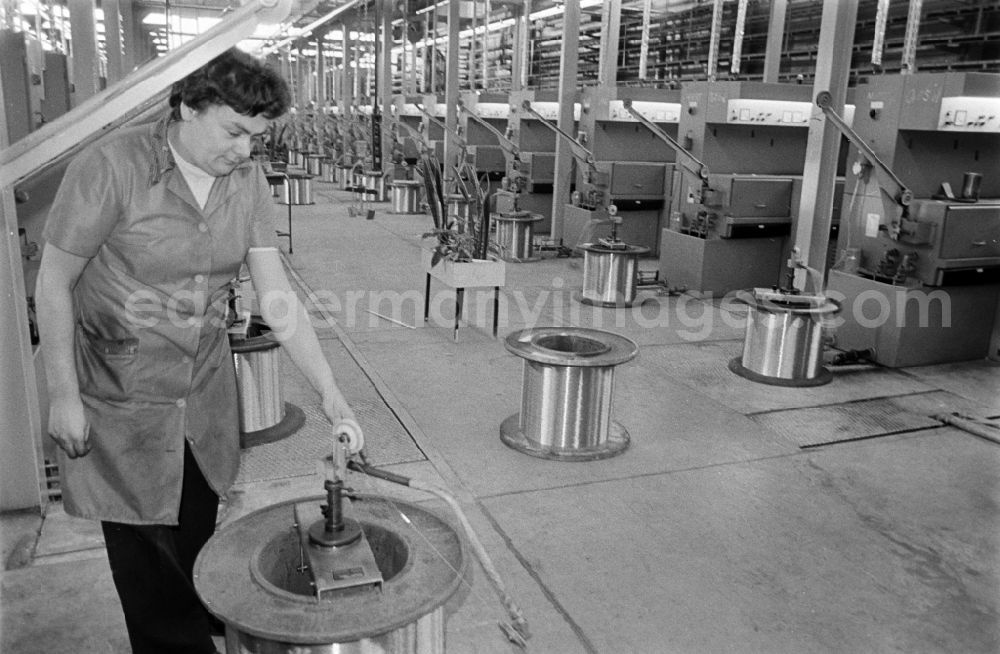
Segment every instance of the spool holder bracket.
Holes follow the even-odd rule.
[[[327,599],[329,594],[346,589],[360,587],[373,587],[380,588],[383,582],[383,577],[378,567],[369,541],[359,523],[348,518],[344,519],[346,523],[357,526],[357,536],[347,544],[329,547],[316,544],[311,537],[311,528],[319,524],[322,529],[326,519],[315,520],[316,505],[312,502],[303,502],[295,505],[295,520],[304,557],[304,562],[308,567],[317,600]]]

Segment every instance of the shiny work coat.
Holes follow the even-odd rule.
[[[227,284],[237,275],[250,247],[275,246],[273,198],[260,167],[249,162],[215,181],[204,210],[200,209],[173,159],[167,143],[168,116],[155,123],[122,129],[80,154],[68,168],[50,212],[44,235],[48,243],[75,255],[90,258],[73,292],[76,325],[75,360],[83,404],[91,426],[91,453],[78,459],[59,459],[65,510],[74,516],[133,524],[176,524],[181,494],[185,438],[210,486],[221,496],[235,480],[240,458],[237,390],[225,323]]]

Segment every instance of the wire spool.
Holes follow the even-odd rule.
[[[445,196],[447,223],[454,221],[458,227],[458,232],[464,232],[466,227],[471,221],[471,203],[466,197],[460,194],[450,194]]]
[[[320,173],[321,181],[325,183],[336,183],[338,178],[337,173],[337,167],[331,159],[323,159],[320,164]]]
[[[313,204],[312,189],[312,176],[307,174],[297,173],[287,173],[287,179],[283,191],[282,203],[296,205],[306,205]]]
[[[611,420],[614,367],[636,357],[639,348],[632,340],[613,333],[583,328],[546,327],[521,330],[510,334],[505,341],[506,349],[524,360],[520,413],[508,417],[500,426],[501,440],[508,446],[530,455],[554,460],[583,461],[607,458],[621,453],[629,446],[629,435],[623,426]]]
[[[822,331],[825,319],[841,310],[838,302],[822,296],[799,295],[764,289],[754,289],[752,293],[741,294],[737,299],[749,307],[742,356],[730,360],[729,367],[734,373],[756,382],[779,386],[802,387],[823,385],[832,381],[832,374],[823,366]]]
[[[367,194],[370,201],[375,202],[384,202],[388,200],[387,190],[386,187],[384,173],[380,171],[365,171],[360,174],[361,179],[361,183]]]
[[[239,409],[240,441],[243,449],[280,440],[298,431],[305,423],[305,415],[299,407],[284,401],[281,378],[281,364],[279,344],[265,323],[258,317],[252,317],[245,338],[240,338],[230,334],[229,338],[236,374]]]
[[[420,182],[412,180],[395,180],[389,183],[392,212],[398,214],[414,214],[421,213],[419,200]]]
[[[456,592],[464,577],[468,559],[464,543],[451,526],[427,510],[408,502],[361,494],[349,507],[350,516],[360,524],[382,578],[381,587],[359,586],[316,595],[314,576],[303,564],[302,542],[297,531],[300,506],[312,506],[318,516],[322,496],[277,504],[241,517],[215,534],[202,549],[194,565],[194,584],[198,595],[210,612],[225,623],[227,652],[266,652],[270,654],[337,652],[345,654],[441,654],[445,653],[444,605]]]
[[[633,306],[636,298],[638,281],[638,257],[649,252],[649,248],[629,245],[622,243],[620,247],[610,247],[600,243],[583,243],[576,248],[584,252],[583,287],[576,299],[585,304],[612,308]]]
[[[350,190],[353,185],[353,176],[352,167],[348,165],[339,165],[339,175],[338,182],[340,190]]]
[[[315,176],[319,176],[321,173],[321,168],[323,157],[321,154],[316,154],[310,153],[305,155],[305,167],[308,174]]]
[[[533,232],[534,224],[542,220],[541,215],[524,211],[512,211],[493,214],[493,221],[496,226],[495,242],[500,248],[501,256],[505,261],[514,262],[525,262],[536,261],[541,258],[534,255]]]

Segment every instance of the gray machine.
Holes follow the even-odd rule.
[[[523,187],[518,199],[518,209],[542,216],[542,220],[536,226],[536,233],[543,234],[551,233],[553,192],[555,177],[555,155],[557,136],[538,116],[522,109],[526,100],[547,120],[557,120],[558,110],[558,95],[554,91],[528,90],[510,94],[510,115],[508,125],[508,132],[520,151],[519,160],[516,171],[508,170],[508,178],[518,174],[523,180]]]
[[[674,150],[660,139],[653,138],[643,122],[676,139],[680,110],[680,91],[623,87],[619,88],[598,86],[585,89],[581,100],[587,110],[582,113],[577,136],[592,151],[606,203],[613,204],[618,209],[617,235],[629,245],[646,248],[655,255],[658,247],[660,227],[664,223],[670,196],[676,158]],[[569,246],[609,237],[613,223],[600,207],[587,207],[582,201],[588,194],[587,170],[580,167],[576,185],[579,199],[565,208],[564,241]],[[640,120],[625,105],[636,105],[649,120]]]
[[[719,294],[750,287],[769,287],[778,283],[788,257],[787,242],[799,203],[811,110],[811,86],[727,81],[686,83],[681,90],[681,113],[678,134],[682,146],[713,171],[706,181],[684,170],[675,170],[668,223],[660,234],[660,276],[671,286]]]
[[[845,190],[839,242],[840,259],[829,275],[828,292],[842,301],[844,324],[836,330],[836,345],[840,349],[866,351],[880,364],[896,367],[974,359],[987,356],[1000,290],[1000,157],[1000,75],[980,73],[931,73],[881,77],[857,89],[857,110],[851,137],[858,159]],[[816,100],[835,124],[850,135],[841,118],[826,105],[823,94]]]

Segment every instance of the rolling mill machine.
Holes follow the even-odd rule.
[[[831,108],[828,95],[820,93],[816,100],[827,118],[849,138],[856,154],[844,194],[837,262],[829,274],[828,291],[839,296],[844,306],[843,324],[836,329],[836,347],[862,353],[879,364],[895,367],[930,364],[986,357],[1000,289],[1000,156],[1000,75],[983,73],[923,73],[878,78],[856,88],[857,112],[853,128]]]
[[[715,294],[751,287],[769,287],[778,283],[789,254],[787,243],[799,201],[811,108],[811,87],[798,85],[742,82],[690,82],[681,88],[681,113],[678,133],[681,146],[712,170],[707,180],[675,170],[668,224],[660,233],[660,277],[672,285]]]
[[[582,103],[586,110],[582,112],[577,137],[583,143],[587,144],[595,159],[595,168],[607,176],[607,194],[609,201],[617,207],[622,220],[617,226],[619,237],[630,244],[647,248],[653,255],[657,253],[660,228],[665,222],[664,210],[669,204],[676,154],[668,142],[652,139],[626,105],[636,104],[662,134],[672,132],[672,140],[676,138],[680,110],[679,91],[633,88],[611,88],[596,86],[583,90]],[[568,245],[610,236],[611,222],[605,217],[594,216],[585,208],[574,202],[572,207],[566,207],[564,233]],[[576,186],[583,197],[587,194],[588,183],[579,172]]]
[[[552,232],[553,190],[555,179],[555,157],[557,134],[542,121],[555,121],[558,117],[557,93],[533,89],[510,93],[510,110],[508,131],[520,152],[520,171],[523,177],[523,191],[519,197],[519,209],[543,217],[536,226],[536,233],[547,234]],[[578,121],[581,114],[580,103],[574,103],[574,117]],[[527,112],[522,108],[525,101],[529,102],[536,113]]]

